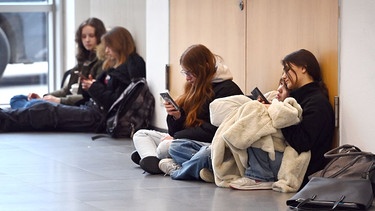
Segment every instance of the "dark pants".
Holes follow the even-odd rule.
[[[0,110],[0,132],[32,131],[59,131],[82,132],[102,132],[102,125],[103,113],[96,105],[91,102],[80,106],[71,106],[47,102],[41,102],[33,105],[28,108],[12,109],[8,109]]]

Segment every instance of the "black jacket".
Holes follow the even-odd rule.
[[[215,133],[218,128],[210,123],[209,104],[215,99],[229,96],[234,95],[239,95],[243,93],[239,87],[231,80],[226,80],[219,83],[213,83],[213,88],[215,95],[213,99],[207,99],[207,100],[202,109],[202,112],[198,114],[198,118],[203,120],[205,122],[201,126],[197,127],[188,128],[184,128],[184,124],[186,117],[186,115],[184,111],[181,112],[181,119],[176,120],[170,115],[167,116],[168,132],[175,139],[180,139],[184,138],[193,140],[198,141],[211,143]]]
[[[133,79],[137,78],[146,77],[146,69],[144,60],[138,54],[134,53],[128,57],[127,61],[116,68],[112,68],[107,71],[103,72],[91,86],[88,91],[89,96],[103,109],[107,112],[111,106],[126,88],[130,84]]]
[[[290,93],[290,96],[296,99],[303,109],[302,120],[299,124],[288,127],[281,130],[287,142],[299,153],[311,150],[311,159],[306,174],[305,181],[306,183],[307,176],[323,168],[326,164],[326,160],[324,157],[324,153],[331,149],[333,140],[334,128],[334,113],[331,105],[328,99],[321,90],[318,83],[314,82],[306,85]]]

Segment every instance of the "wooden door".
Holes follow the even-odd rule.
[[[247,38],[246,71],[246,90],[249,90],[256,86],[260,87],[264,91],[275,89],[278,81],[282,73],[281,59],[286,55],[292,52],[303,48],[312,52],[317,58],[323,72],[323,78],[329,90],[330,102],[334,106],[334,97],[338,95],[338,32],[339,10],[338,0],[248,0],[246,5],[247,11]],[[339,145],[339,127],[336,128],[333,147]]]
[[[338,0],[248,0],[246,5],[247,9],[247,53],[246,58],[247,62],[246,69],[247,71],[246,90],[249,90],[256,86],[265,91],[277,88],[277,84],[282,72],[282,66],[280,62],[284,56],[292,52],[303,48],[312,52],[317,58],[322,68],[324,80],[327,84],[329,91],[330,101],[333,105],[334,96],[338,96]]]
[[[209,48],[214,53],[222,57],[225,63],[230,69],[234,76],[234,80],[241,88],[244,92],[246,76],[245,75],[245,18],[246,16],[245,11],[240,9],[239,5],[240,1],[236,0],[170,0],[170,89],[172,97],[176,97],[182,93],[183,86],[185,79],[179,72],[181,68],[179,62],[181,54],[190,46],[194,44],[202,44]]]

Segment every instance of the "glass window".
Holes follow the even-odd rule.
[[[10,1],[0,0],[1,9],[0,14],[0,55],[2,55],[0,59],[0,105],[8,105],[11,97],[15,95],[22,94],[26,95],[32,91],[42,96],[44,94],[48,92],[49,52],[49,38],[51,34],[49,30],[49,15],[52,11],[51,7],[43,7],[40,5],[48,5],[48,1],[38,0]]]

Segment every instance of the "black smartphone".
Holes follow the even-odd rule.
[[[257,87],[255,87],[251,93],[254,97],[256,99],[262,99],[260,100],[267,104],[271,104],[270,103],[267,99]]]
[[[172,98],[169,94],[169,92],[161,92],[160,94],[163,99],[167,102],[169,102],[173,105],[176,110],[179,110],[180,109],[177,104]]]
[[[75,71],[74,73],[78,75],[81,79],[87,80],[88,78],[81,73],[82,72]]]

